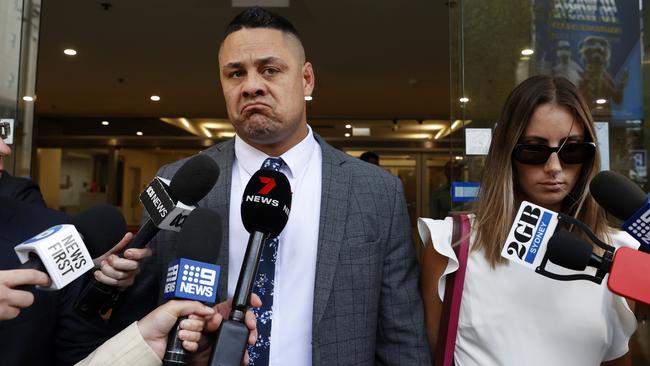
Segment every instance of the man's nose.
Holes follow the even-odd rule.
[[[259,96],[264,96],[266,93],[266,87],[265,80],[261,76],[256,73],[249,73],[246,78],[242,88],[242,96],[247,98]]]

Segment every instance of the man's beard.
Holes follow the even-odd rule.
[[[267,136],[273,135],[281,125],[274,117],[258,111],[252,111],[245,114],[244,113],[242,121],[240,124],[247,135],[254,139],[260,138],[262,139]]]

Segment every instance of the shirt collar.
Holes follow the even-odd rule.
[[[317,143],[310,126],[308,124],[308,134],[303,140],[280,156],[286,164],[286,168],[282,168],[284,172],[288,173],[288,179],[294,179],[302,175],[306,168],[312,153]],[[264,160],[270,156],[248,144],[242,139],[235,134],[235,155],[238,162],[250,176],[260,169]]]

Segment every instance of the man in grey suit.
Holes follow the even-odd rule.
[[[236,131],[235,139],[218,144],[202,152],[216,160],[221,172],[215,187],[198,205],[215,209],[224,220],[224,230],[219,263],[228,281],[221,281],[219,293],[232,297],[249,235],[241,223],[240,206],[243,189],[254,172],[271,163],[288,177],[292,190],[292,204],[289,222],[275,244],[266,243],[266,248],[273,248],[270,273],[258,270],[260,285],[258,292],[269,309],[258,314],[258,343],[249,350],[252,365],[430,365],[420,294],[418,290],[418,269],[401,181],[380,168],[349,156],[328,145],[307,125],[305,97],[312,94],[315,79],[312,65],[306,61],[303,47],[295,29],[287,20],[260,8],[244,10],[231,22],[219,51],[220,77],[229,117]],[[143,270],[130,292],[135,294],[158,289],[176,245],[175,234],[160,232],[152,245],[154,257],[143,264]],[[158,175],[171,178],[184,161],[180,161],[161,168]],[[125,277],[130,273],[104,265],[101,271],[110,276]],[[128,306],[133,318],[141,315]],[[269,284],[268,293],[260,289]]]

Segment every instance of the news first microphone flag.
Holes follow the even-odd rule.
[[[51,279],[51,284],[47,287],[38,287],[45,290],[59,290],[76,279],[87,271],[95,267],[91,256],[74,225],[65,224],[55,226],[22,243],[14,248],[15,251],[21,263],[27,262],[34,253],[39,257],[47,271],[47,273]]]

